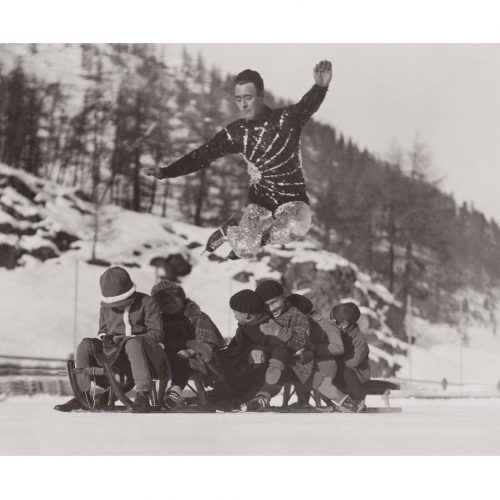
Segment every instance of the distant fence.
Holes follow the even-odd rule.
[[[455,382],[449,381],[445,378],[438,380],[419,379],[399,378],[392,379],[400,385],[401,389],[390,393],[392,398],[408,398],[412,397],[419,398],[441,398],[445,399],[452,398],[500,398],[500,382],[487,384],[488,383],[464,382]]]
[[[61,358],[28,357],[22,356],[0,355],[0,395],[3,400],[6,396],[23,395],[32,396],[38,394],[63,395],[68,395],[72,394],[71,388],[66,375],[66,360]]]
[[[8,396],[19,395],[25,395],[32,396],[38,394],[63,395],[73,395],[66,373],[66,359],[58,358],[33,357],[6,355],[0,355],[0,400]],[[401,389],[397,391],[391,391],[390,398],[469,398],[473,397],[482,398],[500,398],[500,381],[496,384],[451,382],[444,378],[440,380],[412,379],[395,377],[390,379],[400,385]]]

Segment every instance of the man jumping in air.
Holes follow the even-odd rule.
[[[324,100],[332,75],[332,62],[324,60],[319,62],[313,69],[314,85],[297,104],[273,110],[264,103],[264,84],[259,72],[247,69],[238,74],[235,79],[235,99],[241,118],[231,123],[205,144],[166,167],[145,167],[144,173],[160,179],[177,177],[195,172],[206,167],[213,161],[228,154],[241,153],[246,159],[250,180],[248,204],[239,222],[232,218],[209,238],[206,251],[212,252],[227,240],[232,248],[228,258],[233,259],[254,257],[262,246],[268,244],[282,244],[296,240],[306,235],[311,223],[311,212],[301,164],[300,140],[302,129]]]

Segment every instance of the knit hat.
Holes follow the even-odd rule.
[[[335,320],[339,323],[341,323],[346,320],[350,326],[354,325],[359,319],[361,314],[359,309],[357,305],[352,302],[348,302],[339,304],[333,307],[330,314],[330,318]]]
[[[171,294],[176,296],[183,300],[187,297],[182,286],[178,284],[168,280],[162,279],[152,287],[151,296],[154,296],[162,292],[167,294]]]
[[[256,314],[265,312],[265,305],[264,303],[255,292],[249,289],[245,289],[240,291],[233,295],[230,299],[230,306],[232,310],[237,312],[244,313]]]
[[[283,286],[278,282],[274,280],[266,280],[258,284],[255,291],[258,296],[265,302],[266,301],[283,295],[284,291]]]
[[[287,300],[291,306],[298,308],[297,309],[301,312],[306,315],[310,314],[313,310],[314,307],[312,302],[306,297],[302,295],[298,294],[293,294],[289,296],[288,295]]]
[[[136,286],[132,281],[127,271],[119,266],[108,268],[100,277],[101,301],[101,306],[106,307],[121,307],[130,303],[134,300],[133,296],[136,290]]]

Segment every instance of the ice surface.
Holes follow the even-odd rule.
[[[88,455],[345,455],[500,455],[500,399],[430,400],[396,400],[404,406],[402,414],[279,414],[275,413],[159,414],[132,414],[62,413],[52,410],[54,404],[61,402],[61,397],[14,397],[0,403],[0,455],[59,455],[63,454]],[[380,397],[372,397],[369,404],[381,405]]]

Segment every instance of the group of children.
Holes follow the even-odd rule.
[[[283,286],[275,280],[264,280],[253,290],[242,290],[232,296],[229,304],[238,323],[237,331],[227,346],[218,328],[196,303],[187,297],[181,285],[163,279],[153,286],[150,295],[138,292],[127,271],[120,267],[111,267],[100,277],[101,303],[98,334],[96,338],[86,338],[79,344],[76,354],[76,368],[100,366],[106,361],[128,375],[135,385],[135,406],[137,410],[148,411],[153,379],[171,375],[171,383],[162,403],[169,410],[182,403],[182,393],[193,370],[206,377],[215,389],[208,394],[212,403],[222,403],[243,411],[260,411],[269,406],[271,398],[278,394],[286,382],[293,382],[297,390],[299,404],[308,404],[310,390],[315,389],[340,412],[362,412],[365,396],[363,385],[370,377],[368,358],[369,348],[357,325],[360,314],[358,307],[352,302],[339,304],[333,308],[329,318],[323,318],[316,312],[310,300],[298,294],[285,296]],[[106,404],[108,400],[108,381],[103,375],[94,381],[106,391],[94,397],[94,405]],[[81,409],[80,401],[75,398],[54,408],[64,412]],[[81,389],[90,397],[90,381],[81,375],[79,383]]]
[[[259,411],[268,406],[271,398],[278,394],[286,381],[294,382],[298,396],[298,404],[308,403],[310,390],[314,389],[333,404],[336,409],[343,412],[358,412],[363,410],[365,397],[363,385],[370,377],[368,356],[369,352],[368,345],[357,324],[360,314],[359,308],[352,302],[339,304],[333,308],[328,319],[315,312],[312,302],[304,296],[296,294],[285,296],[283,286],[275,280],[265,280],[257,285],[255,290],[242,290],[231,297],[230,306],[238,322],[237,330],[227,349],[227,356],[239,348],[239,364],[243,363],[247,355],[249,364],[262,369],[264,377],[261,385],[257,390],[255,396],[240,405],[242,410]]]

